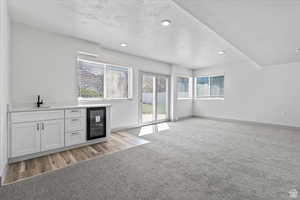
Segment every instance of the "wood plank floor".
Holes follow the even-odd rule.
[[[8,167],[7,175],[4,182],[5,185],[15,183],[41,174],[60,169],[73,165],[82,161],[89,160],[101,156],[124,150],[130,148],[141,145],[149,143],[149,141],[143,139],[129,134],[124,132],[119,132],[111,135],[110,139],[106,142],[104,142],[92,145],[69,150],[62,152],[36,158],[32,159],[11,164]]]

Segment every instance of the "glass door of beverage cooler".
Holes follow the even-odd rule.
[[[88,108],[87,111],[87,140],[89,140],[101,138],[106,137],[106,109],[105,107],[101,108]]]

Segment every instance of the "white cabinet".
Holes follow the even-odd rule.
[[[64,111],[62,110],[55,110],[51,111],[43,111],[25,112],[20,112],[12,113],[11,116],[11,123],[16,123],[31,122],[42,121],[60,119],[64,119]]]
[[[86,113],[86,109],[69,109],[65,110],[65,117],[68,118],[76,118],[85,117]]]
[[[31,122],[17,123],[12,125],[11,138],[11,157],[17,157],[25,155],[56,149],[64,147],[64,120],[48,120],[50,121],[35,122]]]
[[[11,151],[12,157],[16,157],[25,155],[30,154],[36,153],[40,151],[40,130],[39,123],[33,122],[26,122],[28,123],[13,124],[11,128],[12,129],[11,134]]]
[[[10,131],[9,140],[9,162],[13,162],[35,157],[83,145],[88,144],[94,141],[87,141],[87,116],[86,118],[87,110],[85,107],[69,107],[64,108],[43,110],[14,110],[9,113],[9,127]],[[109,137],[110,133],[110,106],[106,107],[106,132],[107,136],[103,141]],[[101,105],[96,107],[102,107]]]
[[[79,130],[80,131],[67,132],[65,135],[65,142],[66,146],[70,146],[83,143],[86,142],[86,136],[85,131]]]
[[[86,109],[71,109],[69,110],[65,110],[65,144],[67,147],[84,143],[86,142]]]
[[[52,120],[50,121],[44,121],[40,123],[41,125],[41,151],[46,151],[60,148],[64,147],[64,120]]]
[[[86,118],[73,118],[71,119],[65,119],[65,128],[66,132],[71,132],[80,130],[84,130],[86,127]]]
[[[22,112],[12,113],[10,118],[11,122],[10,151],[10,157],[14,158],[18,157],[51,150],[60,148],[64,147],[64,111],[57,110],[59,111],[50,111]]]

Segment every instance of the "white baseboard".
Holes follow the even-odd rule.
[[[182,120],[191,118],[195,117],[193,115],[188,115],[190,116],[177,117],[179,118],[175,121]]]
[[[290,126],[277,124],[267,123],[260,122],[254,121],[240,120],[234,119],[220,118],[216,117],[202,116],[195,115],[192,117],[196,118],[200,118],[212,120],[228,122],[234,122],[248,124],[256,125],[269,126],[275,127],[288,129],[293,130],[300,131],[300,127]]]
[[[142,126],[135,124],[137,125],[133,125],[121,127],[112,128],[111,132],[114,133],[114,132],[125,131],[131,129],[138,128]]]
[[[112,133],[116,132],[129,130],[131,129],[140,128],[144,126],[152,125],[162,123],[164,122],[154,122],[153,124],[142,125],[138,125],[138,124],[128,126],[120,127],[113,128],[111,129],[112,131],[111,130]],[[182,119],[191,118],[192,116],[188,117],[181,118],[176,120],[177,121]],[[166,121],[165,122],[171,122],[168,120]]]
[[[2,173],[0,177],[0,187],[4,185],[4,181],[6,177],[7,174],[8,164],[4,164],[6,165],[3,167]]]

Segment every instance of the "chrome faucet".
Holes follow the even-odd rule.
[[[41,100],[40,95],[38,95],[38,99],[36,103],[38,108],[41,106],[39,105],[42,105],[44,103],[42,99]]]

